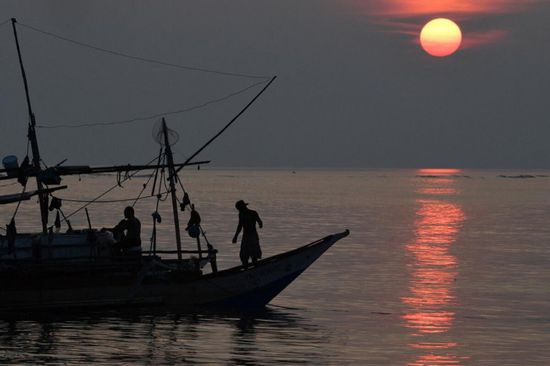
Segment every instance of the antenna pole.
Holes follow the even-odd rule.
[[[32,153],[32,165],[37,171],[41,171],[40,163],[41,159],[38,144],[35,126],[36,126],[35,116],[32,110],[27,79],[22,57],[17,33],[16,24],[17,22],[15,18],[12,18],[11,21],[16,44],[19,62],[24,85],[29,118],[30,118],[28,129],[28,138],[30,142]],[[43,184],[37,174],[36,179],[37,187],[39,192],[42,192],[38,194],[39,198],[42,224],[42,230],[45,235],[47,233],[48,211],[48,198],[47,193],[43,193]]]
[[[167,162],[169,170],[169,180],[172,203],[174,220],[176,238],[178,259],[181,263],[182,259],[181,236],[180,231],[178,209],[176,194],[176,189],[175,180],[176,178],[174,165],[173,156],[170,145],[168,135],[168,131],[165,120],[166,119],[162,118],[162,126],[164,138],[165,149],[165,153],[167,158]]]

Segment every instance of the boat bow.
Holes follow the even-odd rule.
[[[197,289],[201,289],[200,296],[203,300],[201,305],[217,307],[234,307],[245,308],[262,307],[268,303],[291,283],[326,251],[339,240],[349,235],[349,230],[330,235],[299,248],[277,255],[263,259],[252,265],[236,267],[203,276]]]

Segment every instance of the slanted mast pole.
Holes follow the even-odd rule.
[[[32,109],[29,92],[29,89],[19,43],[16,26],[17,21],[14,17],[11,20],[18,56],[22,76],[23,80],[29,117],[28,138],[30,142],[32,154],[32,165],[37,171],[41,171],[40,163],[41,159],[38,144],[36,132],[36,125],[35,116]],[[45,235],[47,233],[48,211],[48,194],[43,192],[43,184],[37,174],[36,179],[37,187],[39,192],[38,194],[40,206],[42,226],[42,230]]]
[[[177,248],[178,259],[181,263],[182,259],[181,236],[180,231],[178,209],[178,205],[176,195],[176,187],[175,180],[176,178],[174,165],[173,156],[169,142],[168,131],[165,120],[163,117],[162,122],[162,126],[164,138],[165,150],[169,171],[169,180],[173,211],[175,229]]]

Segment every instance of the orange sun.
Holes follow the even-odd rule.
[[[462,40],[462,34],[460,29],[456,23],[448,19],[442,18],[438,18],[430,21],[423,27],[420,36],[420,42],[424,50],[430,55],[438,57],[443,57],[451,55],[460,47]]]

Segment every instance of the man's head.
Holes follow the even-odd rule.
[[[133,207],[132,207],[129,206],[124,209],[124,217],[127,218],[133,218],[135,214]]]
[[[248,204],[249,203],[246,203],[242,200],[240,200],[236,202],[235,207],[238,211],[242,211],[246,209]]]

